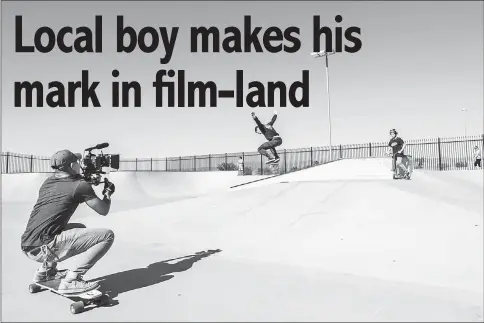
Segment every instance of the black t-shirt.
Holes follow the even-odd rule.
[[[391,147],[392,147],[393,154],[395,154],[402,149],[404,142],[400,137],[395,137],[390,140],[388,145]]]
[[[58,178],[51,176],[45,180],[40,189],[38,198],[31,214],[24,233],[21,238],[21,247],[37,247],[49,243],[58,234],[63,230],[79,205],[84,202],[97,197],[91,185],[82,179],[66,178]]]
[[[277,118],[277,117],[276,113],[272,118],[270,122],[265,125],[263,125],[257,117],[254,119],[259,128],[259,129],[268,141],[272,140],[275,136],[279,136],[279,133],[274,129],[273,125]]]

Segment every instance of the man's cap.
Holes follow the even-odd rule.
[[[53,155],[50,160],[51,166],[51,168],[56,169],[61,169],[65,167],[78,160],[82,159],[82,155],[79,153],[72,153],[71,151],[67,150],[60,150]]]

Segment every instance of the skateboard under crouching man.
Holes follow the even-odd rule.
[[[111,302],[111,298],[108,294],[100,292],[97,288],[86,292],[65,294],[59,292],[59,287],[62,279],[56,279],[43,282],[36,282],[29,285],[29,290],[31,294],[37,293],[43,290],[43,289],[47,289],[54,293],[65,297],[75,301],[70,306],[70,310],[72,314],[77,314],[83,312],[85,307],[90,305],[99,306],[107,305]]]

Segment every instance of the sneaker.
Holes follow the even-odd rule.
[[[44,282],[52,280],[61,279],[65,278],[67,274],[68,270],[57,270],[55,267],[51,268],[46,268],[42,267],[42,268],[37,269],[34,275],[33,281],[36,282]]]
[[[77,294],[87,292],[95,289],[98,288],[99,284],[98,282],[87,282],[82,279],[82,275],[78,275],[76,279],[63,279],[60,284],[58,288],[58,292],[64,294]]]
[[[279,158],[273,158],[269,159],[267,162],[266,160],[266,164],[275,163],[276,163],[281,159]]]

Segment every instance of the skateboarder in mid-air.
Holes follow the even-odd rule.
[[[277,111],[274,111],[274,114],[271,120],[266,124],[262,124],[253,111],[251,114],[257,125],[255,128],[255,132],[259,134],[263,134],[268,141],[260,146],[258,149],[258,152],[269,159],[266,162],[266,164],[273,163],[277,163],[280,159],[275,148],[282,144],[282,140],[280,136],[277,132],[273,127],[273,125],[277,118]],[[273,157],[268,154],[267,150],[271,150]]]
[[[399,137],[397,131],[391,128],[390,133],[391,138],[388,145],[389,147],[389,153],[393,155],[393,169],[396,174],[399,169],[398,175],[394,178],[397,179],[404,178],[409,179],[410,173],[405,164],[409,165],[410,162],[409,157],[404,154],[404,150],[406,146],[404,141]]]
[[[84,202],[99,214],[104,216],[109,213],[111,202],[111,196],[115,190],[114,184],[106,180],[102,200],[97,197],[90,183],[80,177],[80,165],[77,161],[82,158],[81,154],[75,154],[68,150],[63,150],[54,154],[51,158],[51,167],[55,170],[54,174],[46,179],[40,188],[37,201],[33,208],[25,230],[21,238],[21,249],[28,258],[43,264],[35,272],[33,280],[40,283],[60,278],[59,293],[66,294],[74,294],[86,292],[97,288],[99,284],[92,282],[87,282],[82,279],[88,270],[94,266],[96,262],[102,258],[110,248],[114,240],[114,232],[108,229],[88,228],[81,224],[67,224],[79,205]],[[57,263],[82,253],[77,263],[70,270],[62,271],[57,271]]]

